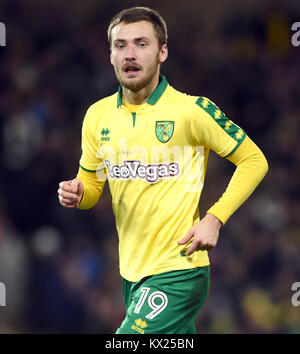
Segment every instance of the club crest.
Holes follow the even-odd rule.
[[[174,130],[174,121],[156,121],[155,131],[156,135],[156,136],[160,142],[164,143],[168,142],[171,138],[173,134]]]

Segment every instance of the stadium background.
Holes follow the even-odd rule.
[[[173,0],[134,1],[100,0],[70,1],[0,0],[0,20],[7,26],[7,47],[0,47],[0,279],[7,286],[7,307],[0,307],[0,333],[113,333],[123,319],[124,310],[118,266],[118,244],[108,188],[96,207],[89,211],[69,210],[59,206],[56,193],[59,181],[72,178],[76,175],[80,153],[80,128],[87,107],[97,100],[116,91],[118,86],[109,58],[106,29],[110,19],[116,12],[126,7],[144,5],[158,10],[167,21],[169,34],[169,57],[161,70],[172,86],[184,92],[209,97],[260,146],[269,161],[270,171],[253,196],[232,217],[222,231],[217,247],[210,253],[212,278],[210,295],[197,320],[198,333],[300,333],[300,309],[291,305],[291,285],[300,279],[299,169],[300,159],[299,133],[300,95],[299,74],[300,48],[291,45],[291,24],[300,20],[300,5],[295,1],[246,0],[208,1]],[[235,168],[228,162],[211,153],[200,211],[202,215],[224,190]]]

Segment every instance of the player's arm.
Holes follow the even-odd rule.
[[[211,250],[217,243],[221,226],[225,224],[228,219],[246,200],[253,192],[268,171],[268,165],[266,159],[261,151],[250,138],[246,136],[245,132],[228,119],[213,103],[202,99],[199,103],[204,107],[207,114],[196,116],[193,127],[195,139],[198,144],[202,144],[211,148],[217,153],[226,158],[237,166],[229,184],[221,198],[208,210],[206,215],[198,224],[194,225],[188,233],[178,244],[184,244],[193,238],[192,244],[186,253],[187,256],[196,250]]]
[[[80,167],[77,175],[75,179],[67,181],[60,182],[58,191],[59,201],[61,205],[68,208],[89,209],[93,207],[98,201],[103,191],[105,181],[100,179],[96,172],[90,171],[86,171]]]
[[[268,164],[266,159],[262,152],[252,140],[247,135],[246,138],[238,149],[231,155],[226,158],[237,166],[237,167],[224,193],[221,197],[207,212],[216,216],[224,225],[230,217],[249,197],[254,191],[268,171]]]
[[[89,209],[95,205],[102,194],[106,178],[103,172],[104,170],[103,162],[97,155],[97,148],[98,150],[97,141],[94,132],[96,131],[95,126],[96,121],[93,106],[91,106],[88,110],[85,116],[82,128],[82,153],[80,161],[80,167],[75,179],[67,181],[60,182],[58,192],[59,201],[62,206],[70,208],[78,207],[80,209]]]
[[[222,225],[224,225],[232,214],[244,203],[253,192],[268,171],[268,164],[262,152],[247,136],[238,149],[230,156],[226,158],[237,166],[230,182],[221,198],[208,210],[206,216],[190,229],[188,233],[178,244],[185,244],[193,237],[193,241],[186,253],[187,256],[197,250],[210,250],[216,246],[219,236],[219,231]]]
[[[105,179],[104,168],[99,171],[86,171],[80,166],[77,176],[77,179],[80,180],[83,186],[84,190],[82,197],[78,206],[79,209],[89,209],[93,207],[97,203],[99,199],[102,194],[105,183]]]

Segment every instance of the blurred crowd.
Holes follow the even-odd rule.
[[[106,31],[110,18],[121,9],[137,5],[134,1],[106,0],[67,1],[8,0],[0,2],[0,22],[5,23],[7,32],[6,47],[0,47],[0,279],[6,286],[6,307],[0,307],[0,333],[115,333],[125,314],[118,264],[118,239],[107,186],[98,204],[89,211],[63,209],[57,201],[58,182],[73,178],[77,173],[80,154],[81,125],[86,110],[94,101],[116,92],[118,85],[110,62]],[[211,285],[209,297],[197,319],[197,333],[300,333],[300,309],[291,304],[292,284],[300,280],[300,222],[299,186],[300,146],[299,140],[300,94],[299,76],[300,48],[291,45],[291,24],[300,20],[300,5],[293,1],[243,1],[229,0],[222,4],[216,1],[163,1],[154,0],[141,3],[158,10],[167,21],[169,34],[169,58],[161,69],[171,85],[182,92],[209,97],[236,123],[241,126],[262,150],[269,162],[269,173],[248,201],[235,213],[222,230],[217,247],[211,253]],[[201,215],[220,197],[230,179],[235,166],[212,153],[209,160],[205,187],[200,204]]]

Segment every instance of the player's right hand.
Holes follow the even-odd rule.
[[[75,179],[67,181],[63,181],[59,183],[58,196],[59,202],[63,207],[72,208],[78,207],[81,201],[83,195],[84,189],[84,187],[80,179],[76,178]]]

